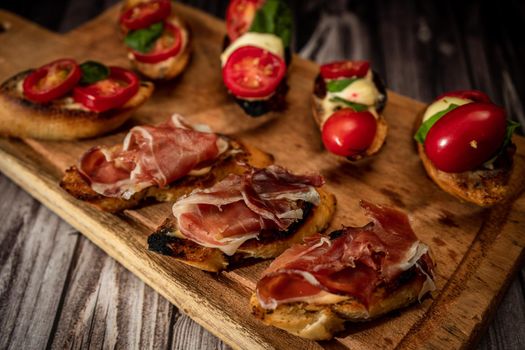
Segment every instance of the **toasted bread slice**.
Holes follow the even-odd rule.
[[[379,101],[377,111],[377,128],[375,137],[369,148],[362,154],[347,158],[353,161],[361,159],[365,157],[371,156],[379,152],[386,139],[388,131],[388,126],[385,119],[382,114],[382,112],[386,104],[387,98],[387,93],[384,84],[375,71],[373,75],[374,82],[378,88],[378,89],[384,98]],[[312,96],[312,111],[313,117],[320,130],[327,116],[328,112],[325,109],[322,102],[327,93],[326,88],[326,84],[320,73],[316,78],[314,85],[314,92]]]
[[[116,129],[129,119],[134,111],[149,99],[154,89],[153,84],[148,82],[141,82],[138,92],[120,108],[100,113],[88,110],[73,101],[71,97],[62,98],[45,104],[35,103],[25,98],[22,89],[23,80],[33,70],[27,70],[10,78],[0,85],[0,135],[19,137],[26,137],[50,140],[72,140],[97,136]]]
[[[177,237],[172,233],[176,231],[176,224],[174,218],[167,219],[156,232],[148,238],[149,249],[172,257],[179,261],[206,271],[215,272],[225,269],[230,265],[234,265],[245,259],[264,259],[273,258],[279,255],[293,244],[302,242],[303,238],[325,230],[331,221],[335,211],[336,201],[335,196],[322,187],[316,189],[320,195],[320,204],[305,211],[305,218],[284,233],[277,233],[259,240],[251,239],[242,244],[234,255],[228,256],[218,249],[202,246],[190,240]]]
[[[247,163],[256,167],[265,167],[273,163],[273,157],[257,148],[242,143],[234,140],[229,140],[230,145],[233,150],[238,150],[241,152],[229,152],[216,160],[211,166],[207,172],[199,175],[188,175],[177,181],[166,188],[161,188],[153,186],[136,193],[128,200],[120,198],[107,197],[97,193],[92,189],[87,181],[81,174],[75,165],[68,169],[59,185],[76,198],[92,204],[102,210],[110,212],[117,212],[136,207],[143,201],[147,199],[152,199],[160,202],[173,201],[197,188],[201,188],[208,187],[221,180],[231,173],[242,173],[247,170],[241,163]]]
[[[175,15],[171,15],[169,21],[173,23],[178,27],[181,28],[182,41],[181,46],[181,51],[176,55],[158,63],[148,63],[137,61],[130,52],[129,57],[132,67],[146,77],[155,80],[169,80],[174,78],[181,74],[189,62],[191,51],[191,31],[188,25],[181,19]]]
[[[467,201],[483,207],[489,207],[501,202],[509,196],[509,182],[513,167],[512,157],[516,147],[511,143],[494,169],[481,169],[459,173],[447,173],[436,168],[426,154],[422,144],[417,143],[418,153],[425,169],[430,178],[443,190],[461,200]],[[419,129],[424,111],[417,118],[415,130]]]
[[[267,310],[262,308],[255,293],[251,296],[250,305],[252,313],[266,324],[282,329],[304,338],[315,340],[327,340],[332,338],[335,333],[343,330],[345,322],[349,321],[354,322],[368,321],[399,308],[405,307],[417,300],[427,277],[413,267],[405,272],[397,279],[404,282],[388,288],[380,285],[374,292],[368,308],[358,300],[349,297],[345,300],[332,304],[312,304],[300,302],[279,305],[275,310]]]

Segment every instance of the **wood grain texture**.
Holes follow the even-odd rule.
[[[394,177],[385,182],[385,179],[379,179],[379,177],[385,177],[384,174],[388,174],[388,168],[381,166],[380,161],[378,160],[370,165],[374,168],[377,162],[379,167],[380,168],[373,170],[380,173],[373,178],[368,178],[372,174],[369,174],[370,169],[365,169],[349,166],[334,159],[330,158],[327,162],[329,164],[325,164],[318,159],[312,164],[307,166],[308,170],[320,165],[322,166],[326,165],[328,167],[322,169],[324,174],[330,176],[330,180],[335,182],[337,187],[337,181],[340,181],[349,175],[352,182],[356,182],[356,188],[345,193],[345,196],[352,198],[357,194],[363,192],[359,190],[364,186],[368,187],[372,184],[376,184],[377,183],[385,186],[381,188],[379,198],[376,191],[368,189],[363,193],[375,196],[385,203],[388,202],[395,204],[399,206],[404,206],[408,211],[426,203],[412,203],[409,195],[410,189],[398,191],[397,185],[399,178]],[[74,295],[77,293],[67,294],[62,303],[66,305],[69,296],[70,300],[67,308],[63,308],[63,310],[73,309],[74,310],[71,317],[67,318],[67,312],[65,315],[67,321],[60,322],[55,326],[59,336],[59,338],[65,339],[64,332],[59,331],[66,329],[68,333],[73,332],[72,334],[78,336],[74,338],[80,342],[73,345],[83,344],[80,341],[83,334],[82,332],[86,332],[85,324],[93,325],[93,327],[88,327],[89,331],[84,337],[85,340],[101,339],[105,340],[100,344],[110,345],[115,344],[115,334],[96,327],[104,318],[102,315],[106,315],[106,321],[110,324],[115,324],[114,320],[115,318],[114,313],[112,313],[110,305],[115,305],[116,301],[110,298],[102,292],[102,297],[99,297],[100,293],[91,291],[88,295],[82,298],[85,302],[77,304],[89,305],[93,305],[93,302],[90,302],[91,298],[95,298],[95,305],[100,305],[94,310],[86,316],[86,312],[81,310],[84,307],[80,306],[75,307],[76,303],[75,298],[70,296],[69,295]],[[217,119],[222,118],[227,120],[215,121],[217,125],[215,126],[233,133],[238,133],[246,136],[246,138],[254,140],[260,144],[270,143],[264,133],[273,132],[273,130],[287,126],[290,124],[279,120],[274,120],[271,125],[268,120],[265,120],[261,128],[256,122],[255,125],[250,125],[238,132],[238,130],[232,129],[232,123],[227,123],[237,120],[234,118],[243,118],[236,109],[236,108],[230,104],[223,107],[220,106],[223,101],[219,101],[218,105],[214,106],[210,109],[203,108],[203,111],[192,112],[191,109],[186,112],[189,113],[193,120],[208,120],[209,116],[213,116]],[[372,328],[364,327],[358,327],[359,330],[363,330],[358,334],[354,334],[353,339],[348,340],[342,339],[341,343],[355,346],[360,344],[379,345],[381,344],[372,342],[367,343],[368,339],[362,334],[368,333],[369,338],[377,338],[377,341],[386,340],[383,336],[378,338],[377,335],[382,335],[384,331],[382,328],[391,329],[390,332],[395,333],[403,330],[395,327],[407,319],[403,314],[401,321],[399,316],[396,316],[391,319],[387,320],[380,324],[374,324]],[[252,267],[231,273],[224,274],[225,279],[218,282],[233,285],[246,285],[249,287],[253,285],[253,276],[259,274],[257,273],[261,270],[256,267]],[[300,157],[303,157],[313,150],[315,153],[316,157],[322,157],[322,152],[320,151],[319,142],[314,148],[308,138],[318,140],[318,136],[314,133],[313,124],[312,122],[311,129],[311,133],[300,139],[299,146],[294,145],[298,150]],[[459,275],[468,276],[468,273],[478,270],[476,257],[489,252],[485,251],[479,251],[478,247],[473,245],[474,248],[466,250],[471,253],[470,263],[475,266],[468,268]],[[448,242],[447,240],[445,247],[440,249],[439,255],[444,255],[448,254],[452,255],[456,254],[456,257],[461,257],[465,250],[454,251],[454,242]],[[118,290],[118,285],[121,283],[115,283],[114,277],[103,277],[105,278],[98,283],[95,277],[94,283],[104,285],[106,288],[99,290]],[[71,266],[75,266],[73,270],[73,275],[81,276],[86,273],[86,268],[93,267],[93,261],[97,261],[97,267],[99,259],[90,260],[92,265],[86,264],[85,263],[83,269],[81,264],[77,262],[72,264]],[[425,222],[426,214],[423,210],[416,218],[420,225],[431,224],[435,224],[439,221],[439,217],[434,217],[434,221]],[[114,268],[108,268],[106,264],[102,264],[102,267],[98,267],[99,274],[106,276],[110,276],[116,274],[111,272]],[[72,155],[69,160],[66,156],[53,159],[55,165],[63,164],[74,160],[76,156]],[[311,85],[310,77],[304,77],[301,79],[297,79],[294,77],[296,85]],[[311,76],[313,73],[313,66],[305,63],[305,66],[299,65],[297,69],[299,71],[306,70]],[[395,109],[388,115],[395,116],[402,114],[398,111],[403,111],[403,103],[399,102],[400,106],[393,105]],[[63,144],[59,145],[45,145],[39,148],[40,153],[51,147],[56,147],[57,150],[63,149],[64,145]],[[152,120],[156,118],[152,114],[153,110],[149,110],[151,111],[139,117],[145,120]],[[436,198],[430,195],[429,200],[437,199],[449,204],[449,200],[441,194],[438,194]],[[80,152],[90,143],[86,143],[75,147],[72,151],[72,154]],[[394,157],[391,155],[383,157],[385,160],[385,165],[394,161],[400,158]],[[476,221],[468,218],[461,218],[460,224],[472,225],[472,221]],[[441,278],[445,279],[454,268],[454,266],[450,266],[450,270],[445,269]],[[417,174],[421,175],[421,169],[418,170],[418,164],[416,160],[412,165],[411,169],[415,169]],[[288,162],[292,164],[294,163],[285,155],[281,155],[281,163]],[[170,104],[170,100],[169,102],[164,95],[164,99],[159,99],[159,104],[164,103],[167,108]],[[296,134],[303,130],[298,127],[292,128],[291,134]],[[407,320],[412,321],[419,317],[411,310],[412,316]],[[295,103],[299,103],[301,100],[299,94],[293,96]],[[73,284],[80,284],[82,278],[75,279],[71,277]],[[279,153],[279,148],[270,144],[267,144],[268,148],[274,147],[273,150]],[[393,343],[399,341],[399,337],[387,338]],[[69,345],[71,344],[54,343],[50,343],[59,348],[63,347],[60,345]],[[146,217],[151,217],[151,214],[146,211],[137,214],[141,214]],[[350,220],[359,220],[351,217],[346,217],[345,222],[351,223]],[[437,325],[427,323],[427,329],[432,329]],[[487,238],[490,242],[491,237],[490,232],[481,237]],[[116,137],[104,139],[104,142],[112,142]],[[455,204],[457,205],[452,208],[460,208],[465,210],[464,205]],[[426,194],[437,190],[431,188],[423,192]],[[27,152],[29,152],[23,155],[29,157],[32,151],[28,147]],[[78,321],[79,312],[82,315],[81,320],[90,320],[90,322],[84,321]],[[207,346],[214,343],[213,342],[209,343],[205,341],[200,345]],[[322,344],[329,347],[337,345],[339,343],[332,343],[330,344]],[[55,170],[49,168],[49,172],[56,175],[56,167]],[[402,125],[397,129],[400,130],[406,129],[406,125]],[[23,145],[16,144],[15,149],[23,148]],[[83,290],[82,287],[75,291],[79,294],[84,295],[78,291]],[[81,249],[82,252],[87,249],[82,244]],[[180,332],[184,328],[181,326],[176,329]],[[74,329],[76,328],[81,331],[78,333],[70,329]],[[403,140],[404,144],[408,146],[408,140]],[[257,135],[262,128],[263,135]],[[469,331],[468,327],[461,331],[468,332]],[[311,122],[311,119],[306,119],[308,128],[308,123]],[[434,247],[437,243],[428,242]],[[391,143],[396,143],[400,140],[396,139],[395,141],[391,141]],[[445,249],[450,249],[454,253],[450,253]],[[141,344],[136,342],[134,343],[123,343],[126,344]],[[279,126],[274,126],[275,123],[282,124]],[[496,217],[499,217],[500,213],[495,213]],[[456,231],[452,230],[448,234],[452,234]],[[103,51],[103,48],[97,48],[95,49]],[[214,53],[210,53],[210,56],[214,57]],[[232,116],[225,114],[227,112],[232,114]],[[478,233],[479,238],[483,230]],[[179,346],[175,341],[172,344]],[[35,143],[30,144],[35,148]],[[306,147],[306,151],[300,149]],[[71,326],[73,323],[79,326]],[[160,94],[167,92],[166,89]],[[226,103],[230,103],[229,102],[226,97]],[[431,208],[426,209],[432,212]],[[305,116],[300,116],[297,118],[302,118]],[[454,261],[454,263],[459,263],[459,261]],[[171,317],[169,322],[173,322]],[[340,222],[344,221],[341,217]],[[445,263],[448,259],[444,258]],[[172,96],[173,98],[177,98],[177,96]],[[415,109],[409,112],[413,113]],[[58,167],[59,170],[64,167]],[[162,314],[160,310],[157,313]],[[439,267],[443,266],[442,262]],[[422,106],[418,105],[418,109]],[[225,108],[226,112],[225,111],[221,108]],[[151,213],[152,208],[149,208]],[[182,90],[184,87],[180,87]],[[298,169],[302,166],[298,166]],[[350,174],[344,174],[345,172]],[[365,179],[365,175],[368,177]],[[85,289],[86,285],[83,286]],[[158,210],[163,210],[159,208]],[[459,335],[461,338],[461,333]]]

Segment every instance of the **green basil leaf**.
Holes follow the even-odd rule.
[[[289,47],[291,42],[293,22],[293,18],[291,10],[284,0],[266,0],[265,4],[257,11],[251,26],[248,32],[267,33],[274,34],[282,39],[284,48]]]
[[[359,79],[357,78],[353,78],[351,79],[343,79],[331,80],[326,83],[328,93],[329,92],[339,92],[343,90],[357,80]]]
[[[344,99],[336,96],[330,99],[331,102],[338,102],[350,107],[356,111],[356,112],[360,112],[368,110],[368,106],[350,101]]]
[[[80,82],[82,84],[92,84],[96,82],[107,78],[110,72],[108,67],[98,62],[94,61],[87,61],[79,65],[82,72],[82,76]]]
[[[414,139],[421,144],[423,144],[430,129],[438,120],[446,114],[460,106],[455,104],[450,104],[448,108],[436,113],[424,122],[421,125],[414,136]]]
[[[512,136],[516,130],[517,128],[521,126],[520,123],[507,119],[506,128],[506,132],[504,140],[502,145],[495,155],[490,159],[484,163],[485,167],[490,169],[493,167],[492,164],[494,161],[504,153],[508,146],[512,141]]]
[[[146,53],[150,51],[154,43],[161,35],[164,27],[162,22],[158,22],[146,28],[135,30],[130,31],[125,38],[125,44],[134,50],[138,51],[142,53]]]

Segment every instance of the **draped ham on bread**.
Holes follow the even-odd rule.
[[[257,285],[256,293],[261,306],[266,309],[275,309],[278,305],[293,302],[316,302],[329,295],[354,298],[366,306],[376,287],[391,285],[403,272],[413,268],[418,269],[427,279],[419,294],[420,298],[427,292],[435,289],[433,278],[433,265],[427,246],[419,241],[412,230],[406,215],[396,210],[375,205],[362,201],[361,205],[372,220],[369,224],[361,228],[346,227],[329,237],[318,235],[307,238],[303,244],[293,246],[273,261],[265,271]]]
[[[228,148],[227,141],[211,132],[207,126],[199,126],[191,127],[184,123],[183,119],[179,114],[175,114],[164,123],[154,126],[146,125],[133,127],[125,138],[122,145],[110,149],[103,147],[94,147],[84,154],[81,160],[79,169],[89,182],[94,191],[108,197],[118,197],[129,200],[133,194],[153,185],[164,187],[176,180],[186,175],[201,164],[211,161]]]
[[[284,231],[295,222],[302,219],[304,213],[300,205],[299,200],[315,205],[319,205],[320,197],[315,188],[323,185],[324,179],[319,175],[294,175],[280,167],[273,165],[263,169],[253,169],[243,175],[232,174],[209,189],[195,191],[185,197],[178,200],[173,207],[173,214],[177,223],[178,234],[203,246],[216,248],[228,255],[233,255],[240,245],[251,238],[257,238],[261,231],[266,229],[280,231]]]

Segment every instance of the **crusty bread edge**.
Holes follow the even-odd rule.
[[[310,304],[298,302],[280,305],[274,310],[266,310],[261,306],[255,293],[251,296],[249,304],[253,314],[264,323],[284,330],[292,334],[305,338],[315,340],[329,340],[338,332],[344,330],[346,321],[355,322],[368,321],[397,309],[405,307],[418,300],[419,294],[427,278],[417,273],[409,282],[389,293],[381,286],[375,291],[368,309],[361,302],[352,298],[333,304]]]

